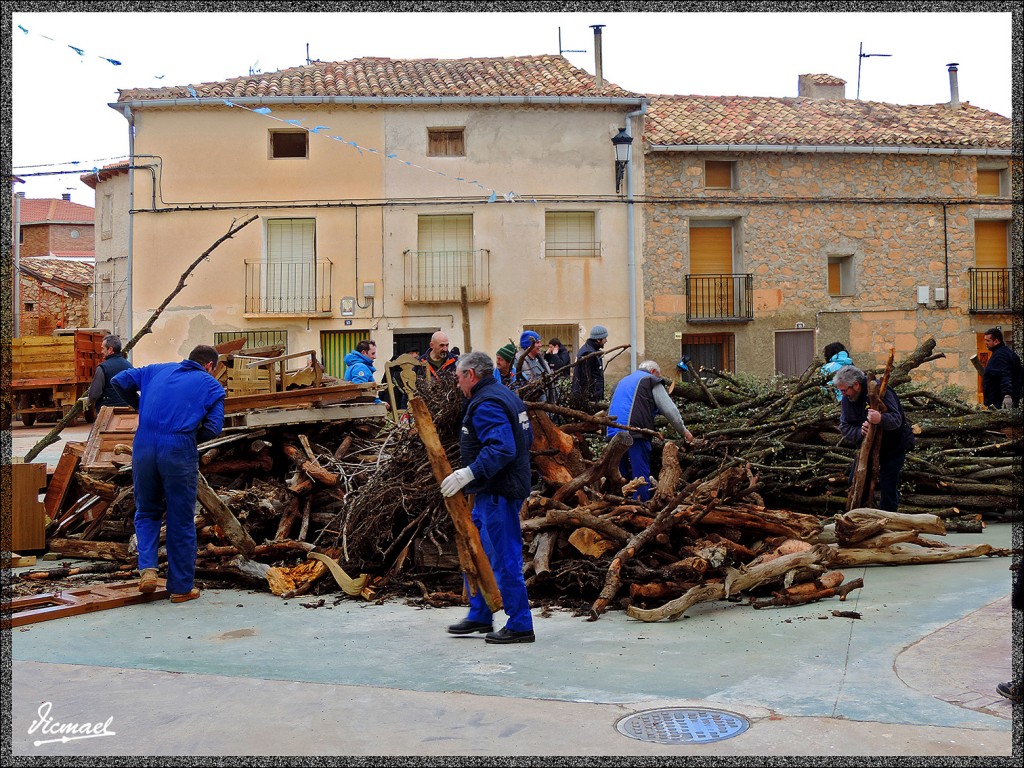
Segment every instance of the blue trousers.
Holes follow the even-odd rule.
[[[134,522],[138,545],[138,570],[158,567],[158,551],[161,522],[166,513],[167,588],[171,594],[187,594],[194,586],[197,538],[194,520],[198,477],[198,456],[194,437],[182,435],[136,435],[133,443],[132,464],[136,510]]]
[[[652,487],[649,479],[651,474],[650,459],[652,448],[651,440],[634,435],[632,445],[620,461],[620,472],[627,481],[641,476],[649,480],[647,484],[638,488],[633,498],[643,501],[649,500],[652,494]]]
[[[491,565],[508,619],[505,626],[511,631],[526,631],[534,629],[523,574],[522,538],[519,514],[523,499],[516,500],[489,493],[480,493],[475,496],[472,518],[480,533],[482,545]],[[490,623],[493,615],[480,590],[475,595],[470,593],[468,620],[476,622]]]

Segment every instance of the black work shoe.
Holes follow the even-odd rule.
[[[997,693],[1015,703],[1019,703],[1021,699],[1019,687],[1016,683],[1008,682],[1006,683],[1001,683],[996,686]]]
[[[493,631],[493,625],[489,622],[479,622],[465,619],[458,623],[451,625],[447,628],[448,633],[459,635],[470,634],[476,632],[485,633],[489,633]]]
[[[499,644],[524,643],[531,643],[535,641],[535,634],[533,630],[519,631],[513,631],[504,626],[502,629],[496,632],[489,632],[485,637],[485,642]]]

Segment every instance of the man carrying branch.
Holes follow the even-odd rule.
[[[455,470],[441,482],[441,493],[448,498],[460,490],[476,494],[471,517],[480,532],[481,543],[493,570],[508,621],[502,630],[493,632],[492,613],[480,591],[470,595],[470,609],[466,619],[449,627],[448,632],[454,634],[486,633],[486,643],[528,643],[536,640],[523,573],[520,509],[530,490],[530,446],[532,442],[532,431],[523,402],[494,378],[492,361],[484,352],[471,352],[460,357],[456,366],[458,388],[468,400],[463,418],[460,446],[463,468]]]
[[[897,511],[899,500],[898,488],[900,475],[908,451],[914,446],[915,440],[910,423],[905,417],[899,400],[892,388],[886,388],[882,400],[883,410],[870,407],[867,391],[867,378],[864,372],[855,366],[850,365],[840,368],[833,378],[833,384],[843,397],[841,403],[840,430],[845,442],[859,446],[868,434],[870,425],[880,426],[881,432],[877,484],[880,496],[879,509],[893,512]]]

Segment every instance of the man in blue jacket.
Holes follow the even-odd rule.
[[[680,413],[667,391],[658,364],[652,360],[645,360],[639,364],[636,371],[620,380],[615,389],[609,407],[609,417],[624,425],[653,430],[655,416],[660,413],[664,415],[676,432],[688,443],[694,443],[694,435],[686,428]],[[639,477],[647,479],[651,476],[650,459],[652,448],[651,438],[638,433],[632,433],[633,443],[620,462],[620,471],[625,479],[630,480]],[[637,489],[633,497],[646,502],[651,496],[651,486],[649,482]],[[609,440],[621,429],[609,426],[608,435]]]
[[[225,389],[212,375],[218,360],[218,352],[212,346],[201,345],[194,347],[187,360],[126,369],[112,378],[112,384],[128,405],[140,413],[133,443],[132,466],[136,510],[134,522],[138,545],[139,592],[152,593],[157,587],[158,550],[161,521],[166,511],[167,584],[171,602],[179,603],[198,598],[200,593],[194,584],[197,539],[194,518],[198,479],[198,443],[219,436],[223,426]]]
[[[984,405],[989,408],[1010,410],[1020,404],[1024,374],[1021,360],[1014,351],[1005,345],[1001,328],[991,328],[984,333],[984,341],[991,354],[982,374],[982,388]]]
[[[880,497],[879,510],[897,512],[899,500],[898,484],[907,452],[914,447],[915,441],[911,425],[905,416],[898,398],[892,388],[886,388],[882,401],[886,412],[870,408],[867,395],[867,378],[862,370],[854,366],[844,366],[834,375],[833,384],[843,396],[841,403],[840,428],[844,441],[859,447],[868,431],[869,424],[880,425],[882,429],[877,488]]]
[[[376,355],[376,345],[374,341],[365,339],[358,342],[355,349],[347,354],[344,359],[345,369],[343,380],[349,382],[360,384],[373,383],[375,372],[374,362]]]
[[[529,449],[532,443],[532,431],[523,401],[493,378],[493,362],[484,352],[471,352],[459,358],[455,372],[459,389],[468,400],[464,414],[460,444],[462,467],[451,473],[441,483],[441,493],[448,498],[460,490],[475,495],[472,518],[480,533],[482,545],[492,567],[508,621],[500,631],[493,631],[492,613],[479,590],[469,598],[470,606],[466,619],[448,627],[448,633],[461,635],[484,631],[486,643],[534,643],[535,637],[523,571],[520,509],[531,488]]]

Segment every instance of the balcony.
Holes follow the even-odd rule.
[[[1019,282],[1012,268],[970,268],[969,272],[970,278],[970,291],[969,312],[973,314],[996,313],[1011,313],[1019,288]]]
[[[263,259],[246,259],[245,264],[245,313],[263,315],[330,315],[332,311],[331,281],[332,277],[332,262],[327,259],[319,259],[314,262],[269,262]]]
[[[749,274],[712,274],[686,275],[687,322],[745,322],[753,320],[753,306],[752,293],[753,275]]]
[[[567,242],[557,241],[558,242],[549,241],[545,243],[545,257],[549,258],[572,257],[588,257],[592,258],[601,256],[601,242],[597,241]]]
[[[473,250],[427,251],[405,251],[405,302],[410,303],[445,303],[461,301],[461,287],[466,286],[468,302],[482,303],[489,301],[489,249]]]

